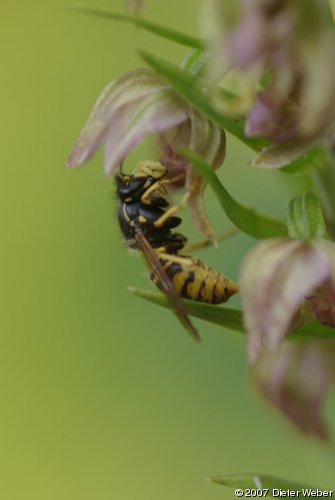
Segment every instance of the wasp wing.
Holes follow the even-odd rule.
[[[201,340],[198,332],[193,325],[188,316],[185,308],[172,284],[162,266],[155,252],[141,230],[139,229],[135,235],[136,241],[146,260],[148,265],[159,278],[163,291],[167,297],[175,313],[183,325],[189,332],[195,340]]]

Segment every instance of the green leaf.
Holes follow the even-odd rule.
[[[282,168],[281,171],[292,174],[299,173],[303,174],[312,170],[320,166],[323,162],[327,160],[329,156],[329,154],[322,145],[317,144],[310,149],[300,157],[296,159]]]
[[[313,321],[313,322],[295,329],[288,337],[288,339],[293,340],[301,341],[302,340],[311,340],[311,338],[335,338],[335,328],[325,325],[317,321]]]
[[[268,489],[267,496],[275,497],[277,492],[272,490],[290,490],[298,492],[299,491],[303,495],[303,490],[315,490],[318,488],[312,488],[309,486],[286,480],[270,476],[258,474],[240,474],[238,475],[233,475],[215,476],[208,478],[208,481],[221,485],[236,489],[240,489],[244,490],[249,489]]]
[[[308,193],[300,197],[293,198],[289,203],[287,209],[287,225],[289,237],[293,238],[312,239],[325,238],[326,234],[326,227],[320,202],[314,194]]]
[[[209,98],[202,88],[199,79],[194,77],[176,66],[143,50],[139,50],[139,53],[145,62],[161,75],[174,89],[180,95],[190,103],[195,108],[219,126],[229,132],[255,151],[259,151],[270,143],[262,138],[250,138],[245,136],[244,132],[245,122],[243,118],[235,118],[221,114],[216,108],[211,105]]]
[[[237,332],[244,333],[243,318],[243,313],[241,310],[189,300],[183,299],[182,301],[189,315],[197,318]],[[315,321],[307,325],[300,327],[295,330],[288,336],[288,340],[297,341],[310,340],[311,338],[335,338],[335,329]],[[128,287],[128,290],[135,295],[150,302],[171,310],[171,305],[165,294],[143,290],[131,287]]]
[[[202,74],[205,67],[206,62],[208,58],[208,53],[202,50],[197,49],[193,49],[187,53],[187,54],[180,65],[180,69],[185,71],[193,76],[197,76]]]
[[[321,146],[317,145],[313,147],[313,143],[299,139],[293,139],[284,143],[272,145],[264,149],[252,160],[251,165],[267,169],[275,169],[282,168],[282,170],[288,173],[303,173],[317,166],[317,161],[323,152]]]
[[[189,315],[207,321],[214,323],[220,326],[225,327],[238,332],[244,332],[242,313],[240,310],[223,307],[218,307],[220,306],[184,299],[182,301]],[[170,309],[171,307],[169,300],[163,294],[146,291],[130,287],[127,289],[132,293],[148,301]]]
[[[215,173],[204,161],[202,158],[193,152],[182,149],[183,156],[190,161],[193,167],[205,178],[212,188],[226,214],[233,223],[240,229],[246,233],[258,239],[274,237],[283,237],[287,236],[287,230],[284,223],[260,214],[253,210],[242,205],[233,198],[224,187]]]
[[[161,37],[188,47],[192,47],[200,49],[204,49],[205,45],[204,41],[196,37],[191,36],[162,25],[146,20],[140,17],[127,15],[114,12],[103,6],[97,6],[79,2],[71,5],[71,9],[77,11],[111,19],[128,23],[142,28]]]

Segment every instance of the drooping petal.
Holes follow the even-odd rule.
[[[278,90],[278,80],[276,83],[264,90],[257,93],[256,101],[248,114],[245,129],[246,135],[251,137],[260,135],[279,143],[285,142],[292,138],[296,134],[300,117],[300,112],[298,107],[294,102],[292,98],[288,98]],[[290,92],[294,93],[294,85],[293,82]]]
[[[191,115],[191,131],[189,149],[196,152],[203,157],[205,161],[215,169],[219,167],[224,161],[226,141],[224,131],[208,120],[204,119],[199,113],[193,111]],[[186,188],[191,190],[191,195],[188,202],[192,218],[199,231],[208,239],[215,241],[214,232],[208,218],[204,205],[204,192],[206,185],[204,179],[191,168],[187,170]]]
[[[67,163],[67,167],[79,167],[89,160],[103,141],[108,138],[110,156],[106,155],[105,171],[109,174],[118,165],[128,151],[133,148],[146,133],[178,125],[187,118],[188,106],[170,90],[168,85],[161,80],[155,72],[146,68],[139,68],[124,74],[113,81],[107,86],[98,99],[74,147]],[[141,112],[148,120],[146,131],[142,132],[143,120],[140,116]]]
[[[241,271],[240,278],[241,295],[245,313],[245,324],[248,335],[248,353],[251,364],[255,362],[261,354],[264,347],[268,347],[274,349],[278,348],[283,339],[288,333],[292,322],[299,306],[305,298],[325,282],[330,272],[330,264],[325,254],[316,245],[299,240],[293,240],[274,239],[264,241],[252,249],[244,260]]]
[[[177,176],[181,174],[185,174],[189,165],[187,160],[181,156],[179,149],[180,145],[189,144],[189,125],[188,121],[182,124],[177,130],[165,132],[158,137],[158,142],[157,146],[162,154],[160,158],[160,163],[166,167],[171,177]],[[185,180],[180,184],[175,187],[185,187]]]
[[[89,117],[78,138],[67,162],[67,167],[78,167],[85,163],[95,152],[104,138],[109,127],[111,118],[118,108],[120,108],[125,104],[130,103],[134,100],[140,99],[142,95],[147,95],[151,90],[150,84],[159,81],[155,75],[149,70],[145,68],[139,68],[135,70],[127,72],[117,78],[108,84],[99,97],[92,110]]]
[[[301,94],[301,114],[300,133],[306,137],[311,137],[321,133],[325,133],[327,129],[334,120],[335,114],[335,104],[334,100],[335,88],[335,60],[334,56],[335,46],[335,36],[334,29],[330,29],[324,26],[315,44],[306,44],[306,48],[302,55],[305,67],[304,85]]]
[[[252,368],[252,375],[254,381],[263,395],[273,404],[302,432],[306,434],[314,434],[323,439],[329,438],[327,428],[322,418],[321,412],[328,386],[335,381],[335,340],[322,340],[310,342],[286,342],[276,351],[265,350],[260,358]]]
[[[173,91],[164,89],[138,101],[132,106],[121,108],[116,118],[109,129],[106,143],[105,154],[105,171],[106,175],[110,175],[113,171],[123,160],[126,155],[139,144],[144,137],[148,135],[161,132],[178,126],[184,122],[188,116],[188,107]]]
[[[191,107],[189,110],[189,119],[183,123],[172,137],[168,137],[166,133],[160,136],[160,146],[164,154],[159,160],[167,169],[170,175],[177,175],[184,172],[186,173],[185,189],[189,195],[188,204],[193,221],[198,230],[208,239],[215,240],[214,232],[207,216],[204,206],[203,196],[206,185],[204,180],[183,157],[181,152],[181,148],[185,148],[193,151],[202,156],[207,163],[214,169],[218,168],[224,161],[226,141],[225,138],[225,132]]]
[[[246,12],[241,22],[230,34],[228,41],[228,45],[227,49],[234,64],[241,69],[246,68],[259,59],[264,53],[268,42],[267,27],[267,20],[260,9],[251,8],[250,12]]]
[[[259,135],[269,136],[273,134],[276,129],[278,120],[279,120],[281,107],[275,96],[271,96],[268,90],[258,93],[257,100],[250,111],[248,115],[245,130],[246,135],[251,137]]]

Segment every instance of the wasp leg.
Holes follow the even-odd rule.
[[[158,220],[156,220],[154,224],[156,228],[158,228],[162,227],[166,220],[168,219],[179,211],[187,202],[192,196],[197,189],[198,185],[197,181],[190,186],[188,190],[179,203],[171,207],[167,210],[164,213]]]
[[[202,240],[202,241],[195,243],[184,248],[184,252],[186,253],[190,253],[195,250],[206,248],[213,245],[213,241],[211,240]],[[229,238],[230,237],[240,232],[241,231],[237,228],[231,228],[224,233],[217,237],[216,242],[219,242]]]
[[[181,174],[172,178],[160,179],[158,180],[147,189],[143,194],[140,201],[144,204],[151,204],[150,195],[154,192],[165,186],[175,184],[185,179],[185,174]]]
[[[180,201],[180,202],[175,205],[174,205],[164,212],[164,213],[160,218],[155,221],[154,225],[158,228],[162,227],[166,220],[168,219],[178,212],[179,212],[180,209],[184,207],[184,206],[192,196],[197,189],[198,187],[198,183],[194,182]]]
[[[163,226],[167,219],[168,219],[177,213],[187,202],[191,196],[191,191],[187,192],[179,203],[171,207],[167,210],[165,212],[160,218],[156,220],[154,224],[156,228],[159,228]]]

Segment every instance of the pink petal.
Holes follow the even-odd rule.
[[[328,386],[334,382],[335,366],[334,362],[335,348],[335,341],[331,340],[308,342],[285,342],[278,351],[264,351],[262,355],[252,369],[252,373],[255,383],[266,398],[273,404],[302,432],[306,434],[315,434],[322,439],[328,439],[328,432],[321,415],[324,400]],[[328,363],[331,357],[333,363]]]
[[[173,128],[179,125],[188,118],[188,106],[181,100],[176,95],[173,90],[164,90],[137,101],[131,106],[125,106],[119,109],[114,121],[108,131],[107,140],[105,150],[105,171],[106,175],[110,175],[113,171],[130,151],[137,146],[146,135],[157,133]]]
[[[207,164],[213,168],[217,168],[223,163],[226,143],[224,131],[215,125],[201,114],[191,108],[189,120],[185,121],[172,138],[165,134],[160,137],[160,145],[164,153],[163,157],[160,159],[161,163],[167,167],[170,174],[184,172],[186,172],[186,191],[192,195],[188,200],[188,204],[193,221],[198,230],[208,239],[215,240],[214,234],[205,210],[203,196],[206,183],[203,178],[192,168],[179,152],[182,147],[192,150],[204,158]]]
[[[270,136],[275,132],[281,115],[281,103],[279,102],[275,93],[268,89],[258,93],[256,102],[248,114],[245,130],[245,134],[250,137],[257,136]]]
[[[77,167],[82,165],[91,158],[101,143],[105,139],[109,128],[115,119],[120,116],[119,111],[132,106],[149,96],[167,88],[167,86],[152,70],[145,68],[139,68],[126,73],[114,80],[105,88],[95,104],[87,122],[81,132],[71,153],[66,166],[71,167]]]
[[[225,135],[224,131],[205,119],[197,112],[191,113],[191,132],[189,148],[202,156],[208,165],[212,166],[213,170],[217,168],[223,163],[225,155],[226,143]],[[200,232],[209,240],[215,241],[214,231],[211,225],[206,212],[204,204],[204,191],[207,184],[201,176],[191,168],[187,170],[186,188],[192,191],[188,203],[192,219]]]
[[[229,35],[227,43],[227,48],[233,65],[244,69],[257,61],[264,53],[268,44],[267,21],[262,13],[260,9],[251,9],[244,19],[241,22]]]
[[[248,353],[251,364],[255,362],[260,355],[265,345],[273,349],[278,348],[283,338],[288,334],[291,323],[298,308],[302,301],[321,285],[330,276],[330,264],[324,253],[314,245],[298,240],[289,240],[275,239],[265,241],[254,247],[243,262],[240,278],[241,293],[245,314],[245,323],[248,335]]]

